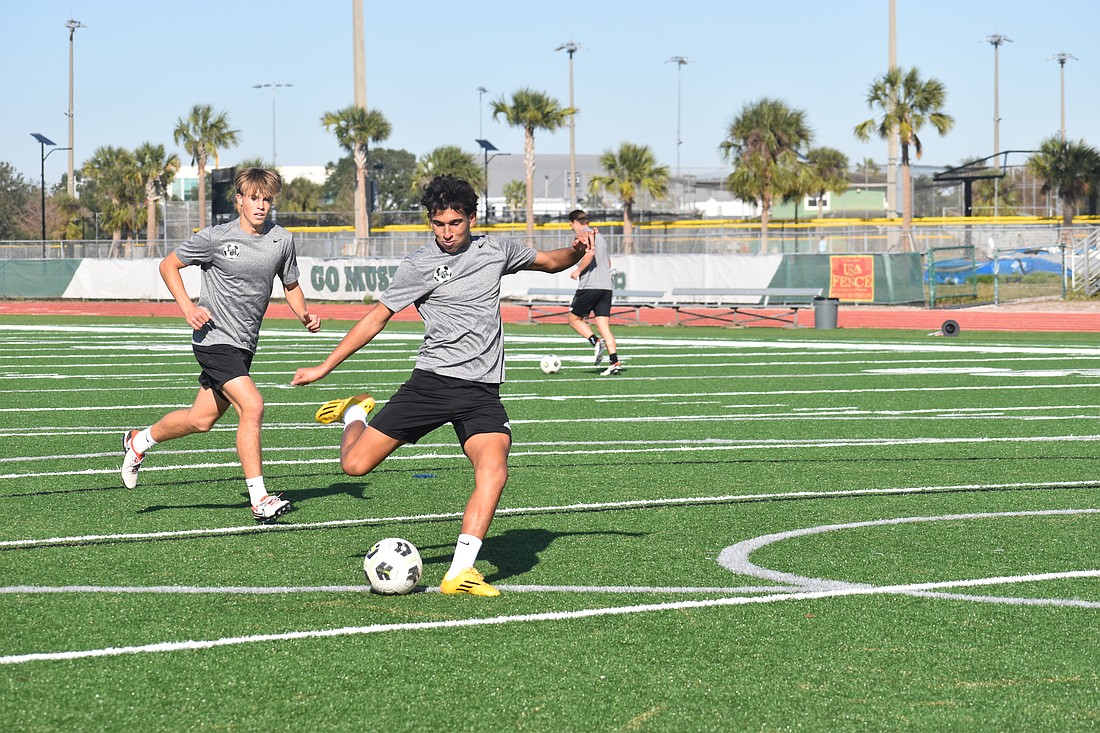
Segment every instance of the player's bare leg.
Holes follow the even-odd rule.
[[[230,406],[230,403],[211,389],[201,387],[191,407],[173,411],[165,415],[150,427],[150,435],[158,443],[197,433],[209,432]]]
[[[261,431],[264,412],[264,400],[251,377],[243,376],[231,380],[223,385],[222,392],[227,397],[237,413],[239,421],[236,438],[236,447],[246,480],[255,477],[262,476],[262,454]]]
[[[475,476],[475,488],[469,499],[464,512],[461,533],[484,539],[494,516],[508,476],[507,459],[511,443],[509,435],[504,433],[483,433],[469,437],[464,446],[464,451],[473,465]]]
[[[385,434],[371,427],[361,420],[350,420],[345,426],[341,443],[341,468],[348,476],[359,476],[367,474],[404,443]]]
[[[510,447],[510,435],[502,433],[485,433],[472,436],[465,441],[464,451],[474,467],[475,479],[475,488],[468,501],[463,516],[462,527],[451,566],[444,577],[440,587],[443,594],[468,594],[482,596],[499,596],[497,589],[485,582],[484,578],[474,567],[478,552],[494,516],[508,476],[507,458]]]
[[[616,341],[610,329],[610,318],[605,316],[597,316],[594,318],[597,329],[605,343],[605,348],[609,354],[617,354],[617,346]]]
[[[568,322],[571,328],[579,335],[587,340],[591,338],[594,334],[593,330],[585,320],[571,312],[568,312]]]

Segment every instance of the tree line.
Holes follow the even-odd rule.
[[[393,128],[382,112],[353,105],[323,114],[320,121],[349,156],[328,166],[324,186],[301,178],[287,182],[278,205],[282,211],[314,211],[343,206],[354,210],[357,255],[369,255],[368,191],[375,189],[381,209],[415,209],[422,186],[436,175],[453,174],[469,180],[478,191],[484,187],[484,172],[474,155],[456,146],[440,146],[418,159],[407,151],[370,147],[389,138]],[[759,206],[762,248],[766,248],[769,217],[773,204],[811,195],[820,202],[826,193],[842,193],[850,187],[849,159],[836,148],[812,146],[814,135],[805,113],[781,100],[767,97],[745,104],[730,123],[717,149],[733,170],[723,183],[737,199]],[[82,239],[82,222],[92,211],[122,253],[143,233],[149,244],[156,242],[157,208],[181,165],[180,159],[161,144],[146,142],[133,150],[103,145],[80,167],[81,193],[79,201],[66,195],[64,181],[51,194],[51,239]],[[911,160],[923,155],[922,131],[931,127],[942,137],[955,123],[945,110],[946,90],[938,79],[923,79],[918,70],[895,67],[873,80],[865,98],[874,115],[852,127],[858,140],[897,138],[900,144],[903,241],[907,243],[913,216]],[[535,133],[560,130],[578,110],[541,91],[524,88],[492,101],[492,116],[523,132],[525,181],[512,181],[504,187],[506,202],[516,210],[522,201],[528,237],[534,232]],[[641,193],[661,201],[669,195],[670,174],[646,145],[624,142],[600,155],[601,174],[590,177],[587,190],[594,201],[609,194],[622,206],[624,251],[632,251],[634,207]],[[1090,145],[1056,135],[1042,141],[1026,165],[1041,182],[1043,193],[1054,193],[1061,202],[1063,222],[1071,225],[1077,204],[1096,192],[1100,173],[1100,153]],[[188,154],[202,184],[197,187],[200,227],[207,225],[207,166],[225,150],[240,143],[225,113],[198,103],[174,127],[172,140]],[[0,239],[28,239],[39,210],[31,185],[8,164],[0,161]],[[867,158],[856,169],[865,173],[876,166]],[[1007,209],[1011,208],[1011,190],[1005,190]]]

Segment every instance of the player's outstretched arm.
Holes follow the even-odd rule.
[[[327,358],[319,365],[312,367],[305,367],[297,369],[291,381],[292,385],[305,385],[319,380],[326,376],[345,360],[372,340],[387,324],[394,312],[381,303],[377,303],[342,339]]]
[[[576,264],[594,247],[595,230],[578,233],[571,247],[562,248],[548,251],[539,251],[534,261],[525,269],[552,273],[556,273]]]

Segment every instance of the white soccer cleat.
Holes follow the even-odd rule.
[[[289,501],[282,499],[281,496],[268,495],[252,508],[253,517],[256,521],[262,523],[271,523],[290,510],[291,506]]]
[[[601,376],[617,375],[622,373],[623,369],[621,362],[615,362],[602,372],[601,371]]]
[[[126,488],[131,489],[135,488],[138,483],[138,473],[144,458],[144,454],[136,452],[132,447],[133,438],[141,431],[135,430],[131,430],[123,434],[122,442],[124,453],[124,460],[121,469],[121,476],[123,484]]]
[[[597,366],[601,364],[603,360],[606,347],[604,339],[600,338],[594,346],[594,366]]]

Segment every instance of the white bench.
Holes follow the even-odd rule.
[[[800,309],[812,307],[814,299],[822,295],[821,288],[674,288],[671,292],[671,299],[666,305],[676,310],[676,324],[705,320],[716,320],[740,326],[762,321],[798,328],[798,313]]]
[[[571,288],[529,288],[526,295],[518,302],[528,308],[528,324],[543,319],[565,315],[568,309],[576,290]],[[662,304],[665,297],[665,291],[615,289],[613,295],[611,317],[620,319],[632,313],[634,322],[641,322],[641,308],[656,307]]]

